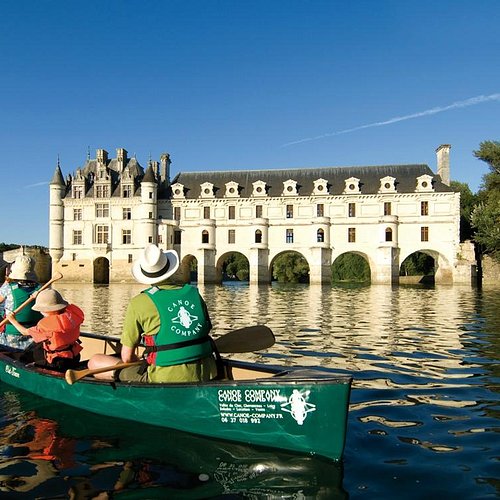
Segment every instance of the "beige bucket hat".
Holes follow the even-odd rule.
[[[169,250],[163,251],[154,244],[149,244],[144,249],[140,257],[133,264],[131,272],[134,277],[139,283],[146,284],[154,284],[162,282],[175,273],[179,266],[179,258],[176,250]]]
[[[22,255],[17,257],[12,265],[9,273],[8,278],[12,280],[19,280],[36,281],[38,277],[34,271],[34,267],[35,263],[34,259],[26,255]]]
[[[36,311],[45,312],[58,311],[65,308],[68,304],[68,302],[64,300],[59,292],[55,290],[51,289],[45,289],[39,293],[36,297],[35,305],[31,308]]]

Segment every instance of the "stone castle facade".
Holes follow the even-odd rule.
[[[459,230],[460,208],[459,194],[450,188],[449,144],[437,148],[437,174],[423,164],[356,167],[332,167],[278,170],[252,170],[180,173],[170,180],[170,156],[163,153],[159,162],[150,160],[145,169],[122,148],[116,149],[116,158],[110,158],[105,150],[98,148],[95,159],[88,158],[84,165],[65,178],[58,163],[50,185],[50,228],[49,247],[53,271],[60,271],[67,281],[90,282],[132,282],[129,268],[147,242],[178,251],[181,261],[177,279],[187,281],[194,258],[197,263],[198,283],[216,283],[222,280],[222,265],[230,253],[239,252],[247,257],[250,267],[250,283],[270,283],[273,260],[284,251],[295,251],[304,256],[309,265],[311,283],[330,283],[331,265],[343,253],[352,252],[363,256],[370,264],[372,283],[398,283],[401,264],[407,256],[418,251],[431,255],[437,264],[435,283],[470,283],[476,267],[469,248],[460,243]]]

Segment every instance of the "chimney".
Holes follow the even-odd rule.
[[[108,158],[108,153],[106,150],[102,149],[97,149],[96,154],[98,163],[105,165],[107,164]]]
[[[449,156],[451,145],[447,144],[444,144],[439,146],[436,150],[437,160],[437,174],[440,176],[443,183],[449,186],[450,184],[450,171]]]
[[[167,185],[170,184],[170,167],[171,163],[170,156],[168,153],[163,153],[161,156],[161,161],[160,180],[161,182],[165,182]]]
[[[126,165],[127,161],[127,156],[128,152],[123,148],[117,148],[116,151],[117,157],[117,161],[119,165],[119,171],[122,172]]]

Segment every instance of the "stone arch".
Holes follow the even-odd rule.
[[[102,257],[102,256],[95,259],[93,263],[93,283],[98,284],[109,284],[109,261],[106,257]]]
[[[192,254],[188,254],[182,258],[182,261],[180,262],[179,269],[176,274],[180,277],[178,279],[184,283],[197,282],[197,273],[198,261],[196,257]]]
[[[332,256],[332,261],[331,265],[332,271],[332,281],[338,281],[340,280],[333,280],[335,270],[334,266],[338,265],[342,265],[344,260],[350,255],[353,255],[364,260],[369,270],[369,280],[372,281],[373,281],[372,276],[375,270],[374,263],[368,254],[360,251],[356,251],[352,250],[354,251],[343,252],[335,256]],[[354,271],[351,277],[346,279],[342,279],[339,281],[347,281],[358,282],[362,281],[364,282],[369,281],[365,279],[362,279],[364,275],[364,266],[359,268],[359,273],[356,271]]]
[[[307,282],[309,282],[309,277],[311,266],[306,256],[301,252],[297,250],[284,250],[277,253],[271,260],[269,264],[269,273],[270,281],[275,280],[274,275],[273,269],[277,259],[284,255],[289,254],[300,256],[304,260],[308,267],[307,274]],[[299,282],[305,282],[300,280]]]
[[[429,248],[424,248],[422,249],[415,249],[414,251],[401,255],[400,262],[400,281],[404,281],[401,276],[401,268],[406,260],[411,256],[417,253],[428,255],[434,259],[434,274],[420,275],[420,281],[414,281],[417,279],[407,279],[407,281],[432,283],[433,282],[441,284],[449,283],[453,283],[453,269],[448,259],[440,252]]]
[[[242,252],[238,251],[229,251],[222,254],[218,259],[216,263],[216,273],[217,281],[220,283],[225,280],[237,279],[237,277],[232,275],[230,276],[226,276],[226,265],[228,260],[231,256],[238,255],[243,257],[246,259],[248,266],[248,274],[245,279],[240,280],[243,281],[247,281],[249,276],[250,268],[250,264],[248,256]]]

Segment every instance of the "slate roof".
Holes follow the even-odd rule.
[[[315,180],[324,179],[328,182],[328,194],[335,195],[341,195],[345,188],[345,180],[354,177],[360,179],[360,189],[362,194],[377,194],[380,187],[380,179],[390,176],[395,178],[396,192],[401,193],[415,193],[416,178],[426,174],[433,177],[434,192],[453,192],[452,188],[442,183],[441,178],[437,175],[425,164],[404,165],[339,167],[328,167],[270,170],[247,170],[180,173],[172,180],[172,184],[179,183],[184,185],[186,198],[191,199],[198,198],[200,194],[200,185],[206,181],[215,185],[215,198],[223,198],[225,194],[225,184],[232,181],[238,182],[240,189],[240,197],[250,197],[253,192],[253,183],[257,181],[264,181],[268,189],[268,196],[281,196],[283,189],[283,182],[291,179],[297,182],[299,196],[308,196],[312,194]]]

